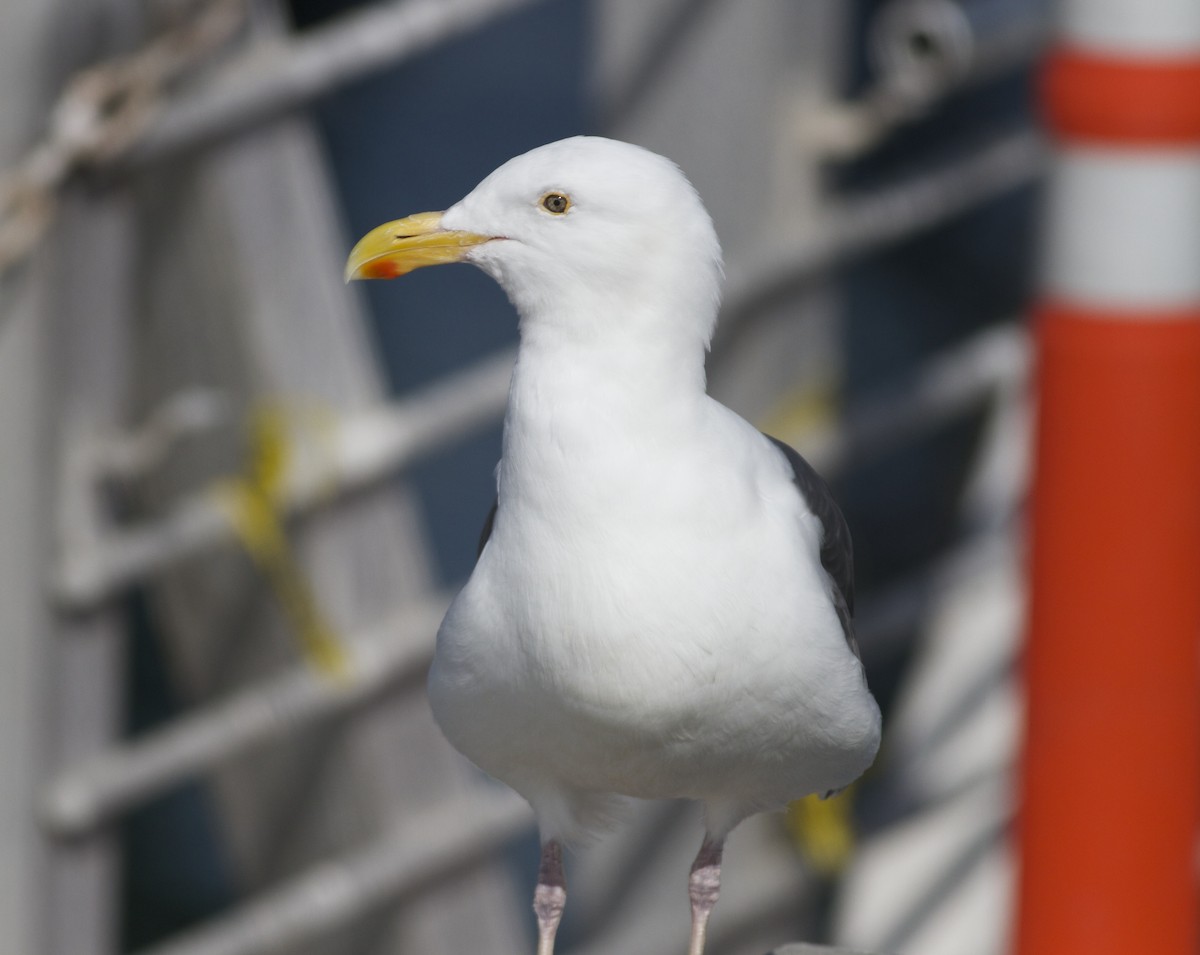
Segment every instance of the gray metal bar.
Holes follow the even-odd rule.
[[[900,650],[902,642],[921,621],[935,598],[958,584],[991,570],[1011,559],[1010,544],[990,527],[985,531],[972,534],[945,554],[892,586],[864,600],[854,622],[867,665]],[[999,531],[1015,520],[1017,514],[1009,513],[996,521]]]
[[[431,595],[366,632],[347,639],[351,668],[345,682],[336,682],[300,665],[271,679],[263,681],[135,741],[103,753],[67,771],[50,785],[42,800],[42,819],[53,834],[73,838],[92,831],[112,818],[189,777],[230,758],[355,709],[393,686],[423,679],[431,658],[433,638],[450,598],[444,595]]]
[[[291,475],[283,498],[287,512],[305,511],[371,485],[470,432],[499,420],[505,406],[514,355],[505,352],[443,379],[419,393],[386,406],[341,417],[320,467]],[[165,517],[155,522],[105,536],[89,547],[66,549],[57,573],[56,592],[63,603],[74,608],[87,606],[175,562],[216,545],[233,541],[233,532],[221,507],[211,494],[203,493],[181,500]]]
[[[119,609],[103,608],[86,618],[62,619],[45,600],[45,579],[61,515],[53,491],[60,483],[69,500],[79,500],[62,460],[80,441],[120,420],[120,386],[128,380],[119,360],[130,317],[128,202],[120,198],[94,205],[67,200],[61,234],[20,273],[6,276],[0,289],[0,446],[5,450],[0,472],[0,777],[0,936],[5,950],[50,955],[109,955],[114,949],[114,890],[118,873],[115,843],[101,838],[75,851],[47,840],[34,824],[36,787],[49,771],[109,745],[119,712],[122,620]],[[84,51],[99,52],[125,41],[138,11],[130,4],[48,0],[8,0],[0,4],[0,87],[6,91],[0,114],[0,169],[18,160],[41,125],[61,75],[78,65]],[[105,29],[96,29],[102,11]]]
[[[54,331],[55,353],[46,367],[51,379],[60,383],[59,395],[42,397],[55,409],[51,432],[59,448],[43,479],[54,492],[46,500],[55,508],[49,519],[55,542],[61,543],[105,530],[105,520],[89,482],[90,473],[78,463],[99,435],[120,427],[130,369],[135,293],[130,264],[135,240],[134,213],[127,197],[114,193],[87,202],[77,195],[66,197],[46,255],[52,263],[79,261],[69,282],[56,284],[51,307],[43,317]],[[36,685],[40,690],[41,768],[34,778],[39,784],[47,775],[106,751],[119,735],[125,677],[125,609],[117,602],[97,606],[88,614],[59,614],[54,631],[41,634],[46,670]],[[119,847],[114,833],[105,833],[83,845],[52,843],[41,906],[43,937],[36,950],[51,955],[108,955],[114,951],[118,920],[116,881],[119,871]]]
[[[883,935],[885,945],[890,949],[913,951],[910,947],[913,937],[926,927],[931,918],[946,905],[946,901],[991,854],[1000,850],[1010,831],[1011,811],[996,818],[984,820],[977,831],[940,870],[930,884],[923,886],[923,891],[912,908],[901,920]],[[1000,793],[999,799],[1009,799],[1010,782],[1001,779],[994,788]]]
[[[339,87],[404,61],[508,12],[530,5],[534,0],[405,0],[372,6],[345,15],[286,42],[260,42],[234,58],[191,91],[174,97],[147,129],[139,143],[119,163],[119,167],[130,168],[155,163],[282,116]]]
[[[881,454],[934,429],[1006,387],[1016,386],[1027,380],[1032,360],[1032,348],[1025,328],[1016,322],[984,330],[962,343],[942,351],[897,384],[882,389],[848,410],[840,428],[829,440],[804,449],[807,458],[823,473],[833,473]]]
[[[749,315],[844,261],[938,226],[990,200],[1035,181],[1046,168],[1047,151],[1041,136],[1030,129],[1000,137],[966,158],[899,184],[865,195],[834,202],[818,222],[813,222],[796,241],[770,243],[730,263],[722,321],[718,328],[718,343]]]
[[[410,818],[372,845],[317,866],[226,916],[139,955],[250,955],[267,952],[287,952],[303,942],[350,923],[389,903],[428,891],[487,860],[494,853],[533,826],[532,814],[527,804],[512,792],[496,787],[470,799],[458,799]],[[516,955],[499,950],[488,955]]]

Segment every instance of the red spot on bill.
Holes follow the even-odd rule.
[[[363,277],[371,279],[391,279],[407,273],[410,269],[405,268],[398,262],[383,257],[367,263],[361,267],[360,273]]]

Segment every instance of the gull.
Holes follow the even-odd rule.
[[[723,842],[740,820],[806,795],[836,793],[868,769],[878,749],[882,723],[854,639],[852,543],[844,518],[823,482],[797,452],[760,431],[706,394],[704,360],[716,322],[723,274],[719,241],[701,199],[675,163],[637,146],[598,137],[574,137],[534,149],[505,163],[450,209],[390,221],[363,236],[349,256],[345,278],[392,278],[424,266],[461,261],[480,267],[501,285],[519,313],[519,348],[510,386],[494,507],[487,519],[477,563],[438,631],[428,688],[433,714],[448,740],[482,770],[512,787],[533,806],[542,843],[535,902],[539,955],[551,955],[566,899],[562,848],[604,827],[621,797],[690,799],[702,803],[705,833],[689,875],[690,955],[702,955],[710,912],[718,899]]]

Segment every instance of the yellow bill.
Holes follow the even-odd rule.
[[[490,241],[491,237],[463,231],[446,230],[441,227],[442,212],[425,212],[383,224],[367,233],[352,249],[345,268],[344,277],[347,282],[356,279],[391,279],[422,267],[459,261],[471,247]]]

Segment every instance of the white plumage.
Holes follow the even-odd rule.
[[[716,890],[722,840],[743,817],[802,796],[842,788],[866,769],[878,748],[881,717],[837,611],[838,584],[821,564],[822,543],[833,533],[812,508],[812,492],[779,447],[705,393],[704,357],[717,315],[721,272],[719,244],[704,206],[676,165],[637,146],[580,136],[542,147],[507,162],[426,230],[390,223],[362,240],[347,271],[369,276],[405,272],[404,256],[456,235],[460,244],[441,258],[472,261],[498,280],[519,310],[521,342],[505,422],[494,525],[470,578],[440,628],[428,689],[435,716],[451,742],[476,764],[520,792],[535,809],[545,849],[537,904],[544,953],[550,951],[564,893],[557,843],[579,838],[617,795],[702,800],[708,834],[692,875],[693,952],[699,952]]]

